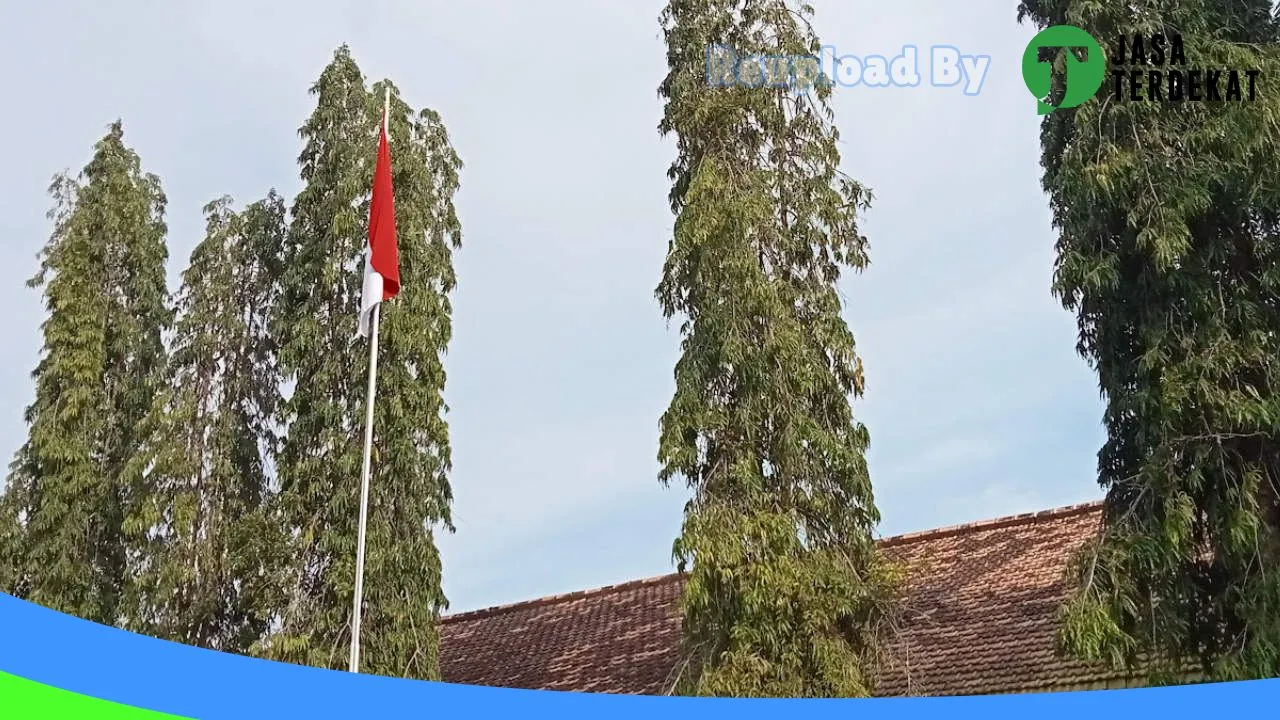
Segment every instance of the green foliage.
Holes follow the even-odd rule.
[[[93,157],[78,179],[60,175],[52,184],[54,230],[42,253],[42,268],[30,284],[43,290],[48,316],[42,327],[44,342],[42,357],[34,373],[37,397],[26,413],[30,436],[15,458],[0,509],[0,567],[6,567],[5,590],[54,609],[99,622],[117,622],[125,562],[121,526],[131,484],[123,469],[138,440],[138,427],[160,386],[165,360],[162,333],[170,321],[165,284],[165,199],[156,176],[142,173],[138,156],[124,144],[121,123],[115,122],[95,148]]]
[[[667,318],[682,315],[683,353],[675,369],[676,393],[662,420],[659,456],[664,484],[681,477],[694,491],[674,553],[683,571],[692,564],[684,599],[685,658],[675,690],[699,695],[805,697],[868,695],[885,631],[892,626],[899,571],[878,554],[871,535],[878,518],[865,458],[870,436],[852,416],[849,397],[863,392],[863,372],[850,331],[843,320],[836,284],[843,266],[866,266],[866,240],[858,231],[856,214],[870,202],[867,190],[838,171],[839,155],[825,87],[802,94],[784,89],[711,88],[706,81],[705,50],[714,44],[767,55],[819,54],[808,7],[793,9],[781,0],[671,0],[663,15],[670,71],[659,91],[667,103],[660,131],[678,136],[671,202],[677,217],[658,297]]]
[[[441,358],[452,335],[449,296],[455,284],[451,253],[460,245],[460,226],[453,205],[461,165],[439,117],[432,111],[413,112],[385,81],[369,92],[359,69],[344,46],[313,87],[318,107],[301,131],[306,143],[300,161],[305,187],[296,200],[285,254],[284,295],[277,321],[283,370],[297,385],[283,409],[289,430],[280,455],[281,507],[286,524],[296,533],[294,570],[281,632],[270,639],[266,652],[280,659],[328,667],[344,667],[349,643],[369,343],[356,335],[356,317],[367,238],[368,203],[385,86],[391,88],[390,129],[403,292],[382,310],[362,633],[362,672],[432,679],[438,677],[436,622],[446,603],[441,587],[440,559],[432,533],[439,524],[450,530],[450,452],[442,391],[446,380]]]
[[[1081,27],[1107,42],[1121,33],[1182,33],[1189,67],[1262,69],[1259,97],[1255,103],[1115,102],[1106,91],[1077,109],[1048,114],[1042,127],[1044,179],[1060,235],[1054,291],[1079,318],[1079,351],[1095,366],[1106,407],[1107,442],[1099,453],[1099,482],[1107,491],[1103,534],[1077,557],[1072,571],[1080,586],[1063,613],[1062,646],[1079,657],[1146,671],[1156,683],[1174,680],[1189,668],[1215,679],[1261,678],[1280,674],[1280,368],[1280,234],[1280,187],[1275,182],[1280,99],[1269,84],[1280,72],[1271,2],[1210,0],[1129,4],[1027,0],[1019,13],[1041,26],[1067,23]]]
[[[280,387],[274,338],[267,325],[275,310],[285,229],[285,203],[274,193],[236,214],[228,197],[206,205],[207,235],[192,254],[178,301],[179,317],[173,342],[169,390],[159,396],[145,427],[146,434],[128,469],[138,488],[126,518],[126,539],[130,551],[126,603],[130,629],[192,645],[243,653],[262,637],[273,609],[279,606],[277,570],[282,538],[267,509],[270,455],[276,443],[271,425],[276,416]]]

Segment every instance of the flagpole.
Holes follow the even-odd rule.
[[[365,556],[369,491],[371,468],[371,459],[378,350],[379,326],[381,301],[372,308],[370,339],[370,351],[362,469],[360,492],[359,517],[351,642],[349,668],[351,673],[358,673],[359,669],[364,565]],[[382,129],[389,139],[389,85],[385,90]]]

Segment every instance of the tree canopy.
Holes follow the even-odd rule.
[[[852,415],[850,400],[864,389],[863,368],[842,312],[837,283],[843,269],[867,265],[867,241],[858,229],[858,213],[869,204],[870,192],[839,170],[838,135],[828,106],[829,88],[710,86],[705,63],[709,46],[731,47],[739,55],[816,56],[820,49],[807,9],[778,0],[671,0],[662,15],[670,71],[659,89],[666,107],[659,131],[677,137],[678,154],[670,172],[675,226],[657,295],[666,317],[681,317],[682,354],[675,368],[676,392],[660,424],[661,481],[683,480],[693,491],[673,553],[689,576],[683,600],[685,651],[676,690],[700,695],[808,697],[868,695],[883,634],[891,624],[896,571],[879,555],[871,536],[878,519],[865,456],[870,434]]]
[[[1064,612],[1063,647],[1077,656],[1146,671],[1156,681],[1176,680],[1189,668],[1215,679],[1270,677],[1280,672],[1280,409],[1280,242],[1280,187],[1275,182],[1280,96],[1263,91],[1254,102],[1118,102],[1107,92],[1077,108],[1053,112],[1042,121],[1044,180],[1059,233],[1054,291],[1079,320],[1079,351],[1096,368],[1105,405],[1106,442],[1098,455],[1098,480],[1106,492],[1103,532],[1077,558],[1072,572],[1079,588]],[[1277,73],[1277,28],[1269,2],[1159,2],[1138,6],[1055,0],[1027,0],[1019,14],[1040,26],[1077,25],[1106,44],[1119,35],[1181,35],[1188,68],[1262,69],[1264,78]]]

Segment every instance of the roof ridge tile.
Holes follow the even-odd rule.
[[[997,529],[1028,523],[1028,522],[1069,517],[1098,509],[1102,505],[1102,501],[1087,502],[1039,511],[995,518],[907,533],[882,538],[877,542],[883,547],[891,547],[920,540],[937,538],[969,532]]]
[[[650,577],[598,587],[551,595],[533,599],[498,605],[440,617],[440,622],[445,624],[462,621],[479,619],[506,612],[537,607],[591,597],[603,594],[628,590],[650,585],[658,585],[678,579],[680,573],[670,573],[665,575]]]

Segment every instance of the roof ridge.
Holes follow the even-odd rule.
[[[679,577],[679,573],[670,573],[664,575],[645,578],[603,586],[499,605],[443,616],[439,619],[442,624],[467,620],[474,620],[509,611],[536,607],[579,599],[612,592],[627,590],[649,585],[656,585],[672,581]]]
[[[877,543],[883,547],[891,547],[921,540],[948,536],[967,532],[996,529],[1022,524],[1033,521],[1074,516],[1099,508],[1102,504],[1101,500],[1064,506],[1045,510],[1000,517],[902,534],[881,538]]]
[[[882,547],[891,547],[923,540],[976,531],[996,529],[1044,519],[1067,517],[1087,512],[1101,506],[1103,501],[1093,501],[1045,510],[1000,517],[880,538],[876,544]],[[538,607],[673,581],[681,577],[680,573],[671,573],[603,586],[488,607],[440,617],[441,624],[480,619],[511,611]]]

